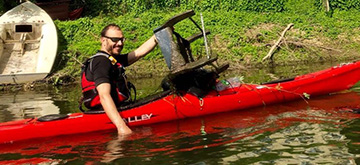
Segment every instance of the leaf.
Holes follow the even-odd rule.
[[[310,94],[304,92],[303,95],[306,99],[310,99]]]
[[[243,82],[245,78],[243,77],[245,76],[241,76],[239,77],[238,77],[240,82]]]
[[[283,88],[280,84],[279,82],[278,84],[275,88],[275,89],[280,90]]]

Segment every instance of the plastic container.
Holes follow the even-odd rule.
[[[226,80],[229,84],[229,85],[231,88],[238,87],[242,84],[241,83],[240,78],[236,77],[232,77],[234,78],[230,78]]]
[[[234,78],[230,78],[225,80],[221,80],[218,82],[217,82],[216,86],[216,90],[218,91],[222,91],[226,89],[237,87],[241,85],[241,82],[239,78],[237,77],[232,77]]]

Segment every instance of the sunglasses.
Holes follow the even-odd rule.
[[[123,43],[124,43],[125,39],[125,38],[112,37],[104,36],[104,37],[109,39],[113,42],[116,43],[120,41]]]

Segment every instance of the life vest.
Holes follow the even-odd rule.
[[[127,100],[131,97],[130,90],[132,87],[136,91],[134,86],[129,82],[128,82],[125,74],[125,70],[121,63],[117,62],[115,58],[107,54],[99,52],[88,59],[83,64],[81,72],[81,84],[83,97],[80,106],[80,110],[82,110],[81,105],[84,104],[87,108],[91,110],[98,109],[102,109],[102,104],[101,106],[100,98],[95,85],[95,83],[92,79],[91,81],[86,78],[86,73],[89,67],[89,71],[92,72],[91,63],[94,58],[99,56],[103,56],[107,58],[111,61],[112,67],[112,75],[110,75],[112,79],[111,86],[111,95],[113,99],[116,106],[119,106],[123,102]]]

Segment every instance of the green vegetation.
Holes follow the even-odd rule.
[[[153,29],[161,25],[168,19],[175,15],[190,9],[194,9],[197,15],[193,17],[200,24],[199,12],[203,13],[206,29],[210,29],[209,39],[213,52],[218,54],[221,61],[229,61],[235,69],[237,64],[246,65],[266,64],[261,60],[269,51],[287,25],[293,22],[294,26],[286,33],[284,40],[274,55],[274,62],[279,64],[286,63],[292,63],[337,60],[348,58],[357,58],[360,46],[360,10],[360,0],[335,0],[330,2],[328,13],[326,9],[325,0],[314,1],[310,0],[302,0],[301,2],[294,0],[196,0],[102,0],[100,4],[98,0],[86,0],[84,17],[73,21],[55,21],[59,31],[59,38],[60,44],[59,57],[54,68],[54,77],[79,77],[80,67],[80,62],[93,55],[100,46],[99,33],[104,26],[110,23],[115,23],[121,26],[126,38],[126,45],[123,52],[128,52],[138,47],[153,34]],[[165,63],[159,48],[157,48],[143,60],[133,66],[129,67],[130,73],[136,74],[140,72],[151,73],[155,71],[164,71]],[[198,31],[191,21],[187,20],[176,25],[174,29],[185,38]],[[203,41],[199,40],[192,45],[193,52],[204,55]],[[56,81],[63,81],[57,78]]]
[[[236,11],[270,12],[282,12],[296,10],[300,8],[308,10],[310,9],[322,10],[324,5],[327,0],[304,0],[300,1],[296,0],[165,0],[167,1],[161,0],[102,0],[100,4],[98,0],[87,0],[86,3],[88,7],[86,15],[96,16],[100,13],[110,13],[114,15],[122,15],[125,13],[142,13],[152,9],[159,10],[167,10],[177,8],[175,9],[185,10],[192,9],[196,11],[212,11],[216,10],[229,11],[233,10]],[[332,9],[339,9],[343,10],[354,9],[360,9],[360,0],[331,0],[329,3],[329,7]]]

